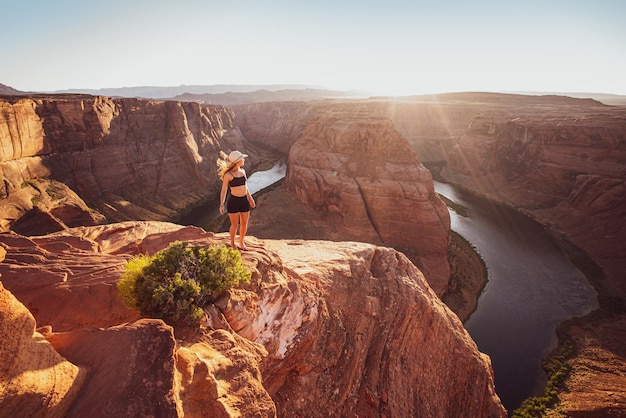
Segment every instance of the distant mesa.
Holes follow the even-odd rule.
[[[196,101],[208,104],[216,104],[229,106],[243,104],[268,102],[304,101],[328,99],[365,98],[367,94],[357,91],[341,91],[313,88],[300,89],[292,88],[273,91],[265,89],[248,92],[232,92],[213,94],[209,93],[201,94],[186,93],[172,98],[172,99],[182,101]]]

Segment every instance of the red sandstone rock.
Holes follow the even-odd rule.
[[[267,284],[258,296],[262,304],[228,306],[224,311],[225,317],[240,316],[240,311],[253,309],[258,312],[249,327],[241,330],[240,334],[259,341],[273,341],[267,346],[269,354],[264,373],[266,387],[276,402],[279,415],[326,416],[506,416],[494,392],[488,358],[480,354],[458,318],[441,303],[417,268],[403,255],[391,249],[353,242],[332,243],[324,241],[268,241],[267,245],[280,255],[285,270],[290,277],[286,287]],[[434,353],[447,353],[444,357]]]
[[[448,166],[443,172],[447,179],[485,196],[521,209],[544,224],[550,225],[568,240],[588,253],[603,269],[609,280],[599,285],[606,288],[608,294],[625,299],[626,293],[623,284],[623,267],[626,263],[626,245],[623,238],[626,234],[626,144],[623,139],[626,134],[626,112],[622,109],[591,108],[587,110],[563,109],[536,115],[509,116],[505,115],[476,118],[466,134],[450,156]]]
[[[46,337],[58,352],[74,364],[86,369],[86,380],[78,395],[64,416],[71,417],[151,416],[174,417],[180,416],[177,407],[174,378],[176,345],[171,327],[167,326],[160,320],[143,319],[138,321],[105,329],[93,328],[85,328],[64,333],[52,333]]]
[[[312,102],[289,102],[273,103],[259,103],[231,106],[235,113],[235,122],[237,126],[248,140],[258,142],[277,150],[282,153],[287,154],[290,148],[300,136],[307,121],[311,116],[317,106]]]
[[[90,215],[84,201],[105,215],[109,222],[130,219],[145,219],[162,220],[175,218],[180,211],[219,193],[219,180],[216,174],[216,160],[220,150],[243,149],[243,139],[233,123],[233,112],[221,106],[201,106],[195,103],[126,99],[75,95],[69,96],[16,97],[0,99],[0,169],[0,206],[9,212],[0,211],[0,226],[5,230],[25,212],[31,209],[41,193],[23,187],[38,179],[54,179],[74,190],[81,199],[82,216]],[[64,207],[63,202],[56,202],[49,210],[53,207]],[[76,224],[63,220],[69,227]],[[68,207],[57,210],[67,213]]]
[[[567,389],[559,394],[559,410],[565,412],[569,416],[602,417],[624,416],[626,409],[626,366],[626,343],[626,317],[623,313],[610,315],[604,318],[591,318],[586,321],[576,321],[570,324],[567,331],[568,337],[572,338],[576,353],[575,357],[570,360],[571,371],[566,382]]]
[[[551,231],[563,240],[575,260],[590,278],[602,297],[619,306],[624,304],[624,245],[626,210],[624,137],[626,133],[624,109],[603,106],[597,102],[564,97],[479,94],[443,95],[432,100],[423,98],[370,105],[371,116],[391,118],[396,128],[418,152],[422,161],[450,161],[444,173],[448,179],[476,192],[523,210],[550,227]],[[612,325],[600,326],[593,321],[590,326],[584,320],[580,325],[588,336],[579,338],[589,345],[573,359],[574,371],[568,385],[576,390],[563,398],[565,410],[589,414],[623,410],[624,391],[616,385],[614,377],[622,371],[609,365],[619,363],[602,364],[602,359],[613,359],[612,344],[625,345],[621,333],[612,331]],[[286,228],[273,222],[276,217],[285,222],[291,211],[279,206],[263,213],[265,207],[272,207],[274,197],[306,218],[308,222],[302,226],[303,236],[328,237],[308,229],[322,230],[334,220],[331,216],[322,217],[310,215],[299,203],[278,199],[276,192],[260,198],[251,229],[269,227],[281,231]],[[459,144],[449,156],[452,147],[462,135],[468,122],[479,114]],[[584,250],[594,261],[580,255],[567,241]],[[586,401],[580,404],[575,401],[578,396]],[[594,393],[611,394],[596,398]],[[281,113],[265,111],[269,116]],[[280,123],[273,121],[273,126],[280,127]]]
[[[0,346],[0,416],[7,417],[45,416],[54,417],[64,417],[69,407],[77,396],[85,378],[85,370],[69,362],[56,351],[40,333],[35,331],[35,321],[31,313],[0,283],[0,337],[2,342]]]
[[[445,292],[450,273],[447,258],[447,249],[450,221],[447,208],[434,191],[431,174],[421,163],[406,141],[394,128],[390,120],[383,118],[374,118],[367,114],[368,106],[331,106],[316,117],[309,120],[303,134],[290,151],[286,181],[288,188],[303,202],[316,210],[333,214],[339,220],[333,227],[342,230],[342,239],[376,243],[415,252],[418,264],[438,294]]]
[[[274,402],[263,386],[262,377],[259,366],[262,359],[268,352],[260,345],[246,340],[230,330],[215,330],[206,333],[196,342],[186,342],[177,351],[176,358],[180,405],[185,417],[206,417],[209,413],[213,417],[232,417],[237,416],[276,417],[276,407]]]
[[[114,286],[121,266],[129,256],[143,252],[154,253],[176,239],[202,243],[227,243],[227,234],[215,236],[199,229],[154,222],[128,222],[114,225],[76,228],[40,237],[27,238],[14,234],[0,234],[8,255],[0,267],[4,284],[12,287],[17,298],[30,298],[30,307],[41,325],[48,325],[45,335],[65,358],[91,373],[75,398],[65,398],[70,416],[144,414],[159,416],[202,416],[209,408],[219,416],[261,416],[288,415],[327,416],[339,410],[348,415],[433,416],[505,416],[505,412],[495,394],[489,361],[481,355],[458,319],[438,299],[415,266],[394,250],[359,243],[289,242],[273,241],[265,245],[250,237],[249,250],[241,254],[253,273],[251,284],[223,293],[216,306],[208,309],[208,323],[214,328],[201,335],[182,331],[175,346],[171,329],[160,321],[144,320],[127,324],[130,313],[119,314],[115,291],[101,291],[102,285]],[[100,318],[90,317],[85,308],[92,308]],[[45,298],[51,291],[55,298]]]

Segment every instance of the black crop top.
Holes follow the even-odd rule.
[[[233,176],[233,177],[234,178],[229,181],[229,185],[230,187],[241,186],[246,184],[246,177],[244,176],[237,177]]]

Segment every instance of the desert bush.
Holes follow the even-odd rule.
[[[190,246],[185,242],[176,242],[153,256],[140,255],[127,262],[117,287],[120,297],[126,306],[137,309],[145,316],[160,318],[170,323],[185,320],[190,323],[197,323],[203,314],[203,309],[212,299],[216,292],[224,290],[241,283],[248,283],[251,276],[249,269],[243,264],[239,252],[219,244],[207,247],[197,246]]]

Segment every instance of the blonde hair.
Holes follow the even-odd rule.
[[[236,166],[238,162],[231,163],[226,153],[220,150],[220,158],[217,159],[218,175],[222,180],[225,174],[230,171]]]

